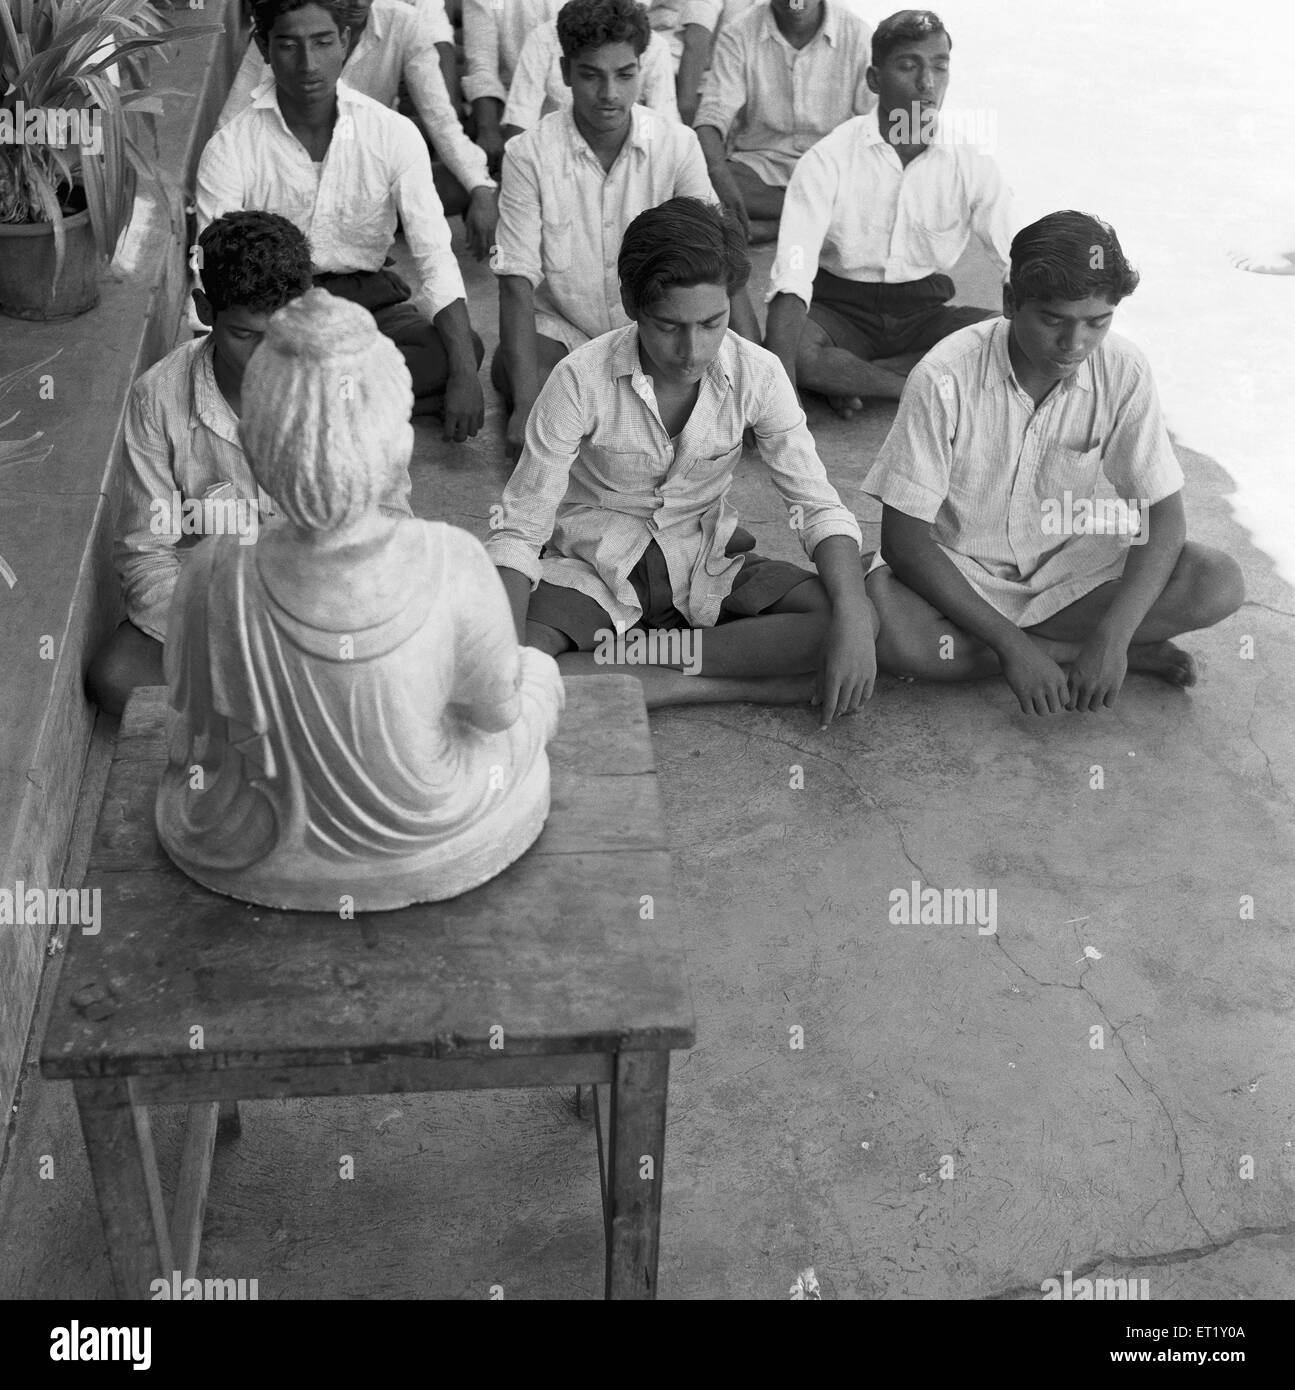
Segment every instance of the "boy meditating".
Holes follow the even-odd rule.
[[[500,283],[500,345],[492,363],[492,381],[508,403],[507,450],[510,460],[519,457],[527,417],[551,369],[569,350],[628,322],[619,291],[617,259],[624,230],[638,213],[678,195],[716,201],[695,133],[636,103],[641,81],[639,57],[650,34],[647,13],[633,0],[571,0],[561,11],[556,26],[563,52],[562,69],[572,97],[571,108],[551,113],[510,143],[505,154],[498,246],[491,263]],[[734,327],[758,341],[758,326],[745,289],[738,291],[733,308]]]
[[[1166,431],[1148,364],[1134,345],[1109,331],[1115,308],[1139,283],[1112,228],[1089,215],[1063,210],[1022,229],[1013,240],[1004,317],[963,328],[932,348],[910,375],[894,425],[862,486],[883,503],[882,566],[869,576],[868,589],[884,618],[877,661],[888,672],[956,680],[1002,673],[1026,714],[1100,710],[1114,705],[1129,669],[1147,671],[1181,687],[1196,683],[1194,659],[1168,639],[1220,622],[1245,599],[1240,566],[1220,551],[1186,540],[1182,474]]]
[[[481,429],[485,404],[477,370],[485,352],[469,321],[463,281],[451,248],[451,237],[435,187],[426,145],[413,122],[339,81],[348,52],[349,32],[332,0],[253,0],[256,34],[275,81],[209,140],[198,165],[196,198],[199,227],[228,211],[259,208],[287,215],[309,238],[315,258],[315,284],[370,310],[381,331],[398,345],[414,381],[414,414],[442,414],[444,436],[462,442]],[[417,283],[414,291],[388,266],[398,217],[415,264]]]
[[[949,276],[975,233],[1001,278],[1006,274],[1012,225],[1010,192],[994,160],[970,145],[949,142],[938,128],[938,114],[948,88],[951,41],[939,18],[930,11],[906,10],[885,18],[873,33],[867,82],[878,95],[877,113],[847,121],[805,153],[789,182],[771,281],[766,346],[781,358],[793,382],[823,395],[842,418],[850,418],[869,398],[899,400],[908,371],[938,341],[966,325],[997,316],[998,309],[948,305],[955,288]]]
[[[169,609],[182,564],[201,535],[217,527],[251,543],[278,512],[272,498],[259,487],[247,463],[239,435],[244,372],[274,313],[311,287],[311,249],[304,235],[288,220],[269,212],[233,212],[212,222],[200,236],[196,256],[201,286],[193,295],[199,318],[213,331],[176,348],[137,379],[127,404],[122,487],[114,557],[128,616],[94,656],[86,678],[89,696],[107,712],[120,715],[133,687],[163,684],[163,650]],[[407,472],[383,503],[388,516],[409,516],[410,484]]]
[[[730,296],[743,286],[750,268],[736,220],[697,198],[674,198],[637,216],[624,234],[618,265],[624,307],[632,322],[576,349],[556,365],[527,422],[523,454],[504,493],[501,517],[486,545],[510,597],[519,637],[558,658],[564,673],[629,673],[641,679],[648,707],[703,702],[820,703],[823,723],[856,710],[873,689],[875,619],[863,585],[858,525],[829,482],[785,373],[775,357],[727,329]],[[748,425],[818,574],[752,553],[727,496]]]
[[[775,240],[788,182],[800,156],[844,121],[872,110],[875,100],[865,80],[871,27],[836,0],[762,0],[721,30],[694,121],[717,190],[723,202],[735,212],[752,242]]]

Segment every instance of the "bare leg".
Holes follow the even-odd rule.
[[[959,681],[979,679],[999,674],[1002,666],[996,652],[943,616],[932,605],[897,579],[888,566],[873,571],[867,578],[867,592],[881,623],[876,642],[878,669],[890,674],[939,681]],[[1051,640],[1031,633],[1032,640],[1061,666],[1073,661],[1081,648],[1078,643]]]
[[[834,346],[826,330],[812,319],[806,318],[796,358],[797,385],[826,396],[832,409],[847,420],[864,407],[865,398],[900,399],[907,377]]]
[[[553,369],[568,354],[568,349],[561,343],[544,335],[536,333],[538,388],[542,389]],[[507,406],[511,412],[514,398],[502,346],[496,348],[492,358],[490,373],[492,384],[504,399]]]
[[[1213,626],[1236,611],[1244,600],[1244,580],[1237,562],[1219,550],[1193,542],[1185,542],[1167,584],[1135,632],[1129,651],[1129,669],[1149,671],[1177,685],[1192,686],[1198,678],[1193,657],[1167,639],[1180,634]],[[1029,631],[1033,635],[1080,642],[1086,640],[1106,613],[1120,588],[1113,580],[1098,587]]]
[[[642,683],[647,707],[743,701],[767,704],[808,703],[814,695],[818,662],[831,611],[830,601],[817,578],[799,584],[763,615],[735,620],[712,628],[689,630],[687,651],[699,662],[701,674],[685,674],[683,662],[606,662],[593,652],[573,652],[565,635],[544,625],[527,622],[527,642],[555,655],[564,675],[630,674]]]
[[[766,243],[776,239],[785,196],[785,188],[767,185],[747,165],[735,160],[728,160],[727,166],[743,199],[750,222],[750,240],[752,244]]]

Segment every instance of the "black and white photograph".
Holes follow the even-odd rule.
[[[80,1361],[188,1375],[192,1343],[161,1302],[241,1303],[204,1326],[228,1335],[253,1320],[300,1347],[284,1365],[329,1367],[328,1336],[376,1348],[393,1306],[411,1301],[888,1302],[879,1344],[913,1369],[960,1366],[977,1321],[1081,1365],[1263,1363],[1295,1284],[1295,103],[1289,72],[1295,8],[1269,0],[1232,12],[1201,0],[959,0],[887,13],[875,0],[0,0],[0,1290],[30,1368]],[[1119,1304],[1042,1317],[1004,1304]]]

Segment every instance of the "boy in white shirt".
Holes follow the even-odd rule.
[[[512,460],[520,453],[526,418],[553,366],[570,350],[629,321],[622,306],[617,263],[623,231],[640,212],[679,195],[716,201],[695,133],[638,104],[640,55],[648,37],[648,18],[634,0],[581,0],[564,8],[556,26],[563,49],[562,71],[572,96],[571,109],[553,112],[507,145],[498,244],[492,263],[500,289],[500,346],[492,365],[492,380],[508,402],[507,453]],[[744,288],[733,304],[734,327],[758,342],[758,326]]]
[[[879,98],[877,113],[848,121],[806,153],[789,182],[771,283],[766,345],[782,359],[794,384],[825,395],[836,412],[849,419],[868,398],[899,399],[907,372],[940,339],[962,327],[996,315],[997,309],[947,305],[955,290],[949,275],[975,233],[1001,275],[1006,275],[1012,226],[1010,192],[994,160],[969,146],[942,140],[936,121],[948,86],[951,41],[940,20],[932,12],[909,10],[885,18],[874,33],[867,81]]]

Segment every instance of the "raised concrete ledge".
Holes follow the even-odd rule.
[[[136,376],[172,348],[180,335],[188,286],[185,195],[246,43],[239,0],[209,0],[203,9],[173,9],[176,25],[224,22],[226,32],[176,45],[171,62],[153,65],[156,86],[186,93],[166,100],[166,115],[158,121],[158,152],[164,187],[141,182],[134,219],[116,259],[101,281],[101,301],[94,311],[66,323],[45,325],[4,318],[0,373],[61,353],[40,374],[48,375],[54,398],[41,400],[41,381],[34,377],[5,398],[0,416],[22,411],[3,436],[22,439],[40,429],[53,450],[44,461],[0,471],[0,549],[17,581],[0,581],[0,886],[60,886],[82,771],[96,712],[83,695],[84,674],[93,651],[123,616],[111,555],[126,396]],[[8,1126],[50,935],[50,928],[0,926],[0,1136]]]

